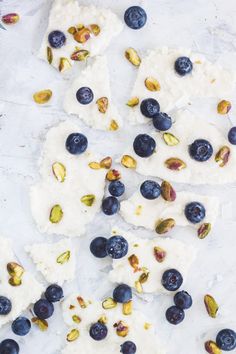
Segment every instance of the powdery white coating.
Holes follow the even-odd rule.
[[[56,49],[52,48],[53,58],[52,65],[58,69],[59,63],[62,57],[69,59],[72,66],[74,61],[70,59],[71,54],[75,52],[76,48],[90,50],[90,56],[95,56],[103,53],[109,45],[112,39],[122,31],[123,25],[119,18],[109,9],[101,8],[97,8],[93,5],[84,7],[85,6],[79,6],[78,1],[74,0],[55,0],[50,13],[48,27],[44,36],[40,50],[39,57],[47,61],[47,48],[49,45],[48,36],[51,31],[58,30],[62,31],[66,37],[66,44],[60,48]],[[68,33],[68,29],[73,26],[77,26],[82,23],[85,27],[92,24],[99,25],[101,31],[98,36],[93,36],[86,42],[82,44],[75,41],[72,34]]]
[[[105,310],[102,306],[102,302],[94,301],[85,308],[83,310],[79,305],[77,299],[78,295],[74,294],[66,299],[63,303],[63,316],[66,323],[71,329],[76,328],[79,330],[80,334],[79,338],[75,341],[67,344],[65,348],[62,350],[62,354],[91,354],[120,353],[120,347],[123,342],[130,340],[136,344],[137,349],[136,354],[142,354],[146,353],[153,354],[164,354],[165,352],[159,342],[158,338],[152,325],[147,329],[144,328],[144,324],[149,322],[141,312],[134,310],[131,315],[123,315],[122,310],[122,305],[118,304],[116,308]],[[106,338],[100,341],[96,341],[90,337],[89,332],[90,326],[99,320],[102,316],[106,316],[107,320],[106,325],[108,329],[108,334]],[[129,334],[125,337],[121,337],[116,334],[116,329],[112,326],[119,321],[124,321],[129,328]],[[72,319],[73,314],[81,317],[81,322],[77,325]],[[70,305],[75,305],[74,309],[69,309]]]
[[[121,202],[120,214],[124,219],[127,222],[134,225],[144,227],[148,229],[155,230],[158,220],[172,218],[175,220],[177,226],[189,226],[197,228],[204,222],[211,223],[212,226],[215,222],[219,211],[219,200],[215,197],[207,196],[186,192],[177,192],[177,196],[175,202],[169,202],[160,197],[154,200],[149,200],[144,198],[139,191],[133,194],[130,198]],[[185,216],[184,211],[186,205],[192,201],[197,201],[203,204],[206,210],[206,215],[204,219],[201,223],[197,224],[190,223]]]
[[[6,238],[0,236],[0,242],[1,246],[0,251],[0,267],[1,271],[0,278],[0,295],[6,297],[10,300],[12,304],[12,308],[11,312],[7,315],[0,315],[0,327],[16,318],[21,315],[21,313],[27,309],[29,305],[37,301],[40,297],[43,291],[43,287],[35,278],[35,276],[25,269],[24,273],[22,277],[22,284],[18,286],[13,286],[9,284],[10,277],[7,268],[7,264],[11,262],[15,262],[20,264],[18,260],[14,254],[11,247],[11,242]]]
[[[236,147],[230,144],[216,126],[196,117],[191,113],[186,110],[181,110],[171,115],[174,122],[173,127],[167,132],[174,134],[180,141],[178,145],[174,146],[168,146],[164,141],[160,132],[155,131],[152,135],[156,142],[156,151],[150,158],[142,158],[135,154],[132,147],[125,153],[133,156],[137,161],[137,166],[136,171],[143,175],[155,176],[163,179],[180,183],[188,183],[196,185],[205,184],[209,184],[214,185],[219,184],[232,183],[236,181],[236,175],[235,171],[236,161]],[[211,158],[207,161],[203,162],[199,162],[191,158],[188,151],[189,147],[196,139],[205,139],[210,142],[214,150]],[[228,146],[231,152],[228,163],[224,167],[220,167],[215,161],[215,156],[219,149],[224,146]],[[180,171],[175,171],[168,169],[165,165],[165,161],[170,158],[181,158],[188,166]]]
[[[189,103],[190,98],[200,97],[216,97],[222,99],[222,97],[228,97],[231,95],[235,85],[235,73],[224,69],[219,64],[210,62],[201,54],[193,53],[188,49],[171,49],[164,47],[152,51],[143,59],[138,71],[137,77],[132,92],[131,97],[139,96],[140,102],[146,98],[155,98],[159,102],[162,112],[167,112],[176,107],[179,108],[184,106]],[[190,58],[193,64],[193,69],[191,73],[183,77],[177,74],[174,68],[175,60],[181,56],[186,56]],[[129,117],[130,124],[139,124],[148,123],[150,120],[141,114],[139,105],[131,109]],[[161,87],[160,91],[152,92],[147,89],[144,83],[147,77],[153,77],[158,80]]]
[[[130,264],[128,258],[132,255],[136,255],[139,261],[139,267],[147,269],[149,273],[147,281],[142,284],[143,293],[151,293],[155,294],[164,293],[173,294],[163,287],[161,283],[162,276],[165,271],[173,268],[178,270],[182,274],[184,281],[186,281],[189,270],[197,255],[197,251],[195,247],[174,239],[169,238],[157,237],[153,239],[146,239],[135,237],[133,233],[114,229],[116,234],[120,234],[125,237],[129,244],[129,250],[126,256],[117,260],[113,260],[112,265],[113,269],[109,272],[109,278],[112,282],[119,283],[124,283],[134,288],[135,288],[135,282],[139,280],[140,276],[143,272],[142,268],[136,272]],[[161,263],[157,261],[154,255],[154,247],[159,247],[166,251],[166,259]]]
[[[77,115],[88,125],[96,129],[109,130],[112,120],[115,120],[120,128],[122,125],[122,120],[117,109],[113,104],[111,97],[110,85],[107,58],[104,56],[99,56],[94,61],[92,65],[87,66],[85,70],[82,71],[78,78],[76,78],[66,93],[64,103],[64,110],[68,113]],[[79,103],[76,97],[76,93],[80,87],[88,87],[93,90],[94,98],[90,104],[84,105]],[[106,97],[108,100],[108,108],[105,114],[100,112],[99,111],[96,102],[100,97]]]
[[[51,128],[47,134],[40,163],[41,182],[31,187],[30,193],[32,214],[41,232],[45,232],[50,234],[55,233],[73,237],[82,235],[85,231],[85,226],[92,221],[96,213],[100,210],[101,202],[103,197],[105,184],[105,177],[107,170],[103,169],[97,170],[92,169],[87,165],[93,161],[99,161],[102,159],[89,151],[89,141],[88,148],[83,154],[77,155],[73,155],[68,152],[65,147],[66,140],[69,134],[77,132],[81,132],[78,126],[68,121],[60,124],[56,127]],[[55,177],[52,170],[52,165],[56,162],[60,162],[66,167],[66,177],[64,182],[60,183]],[[52,207],[59,204],[63,211],[63,217],[59,223],[51,223],[49,219],[50,212]],[[81,202],[81,197],[91,194],[95,195],[95,200],[92,206],[87,206]]]
[[[50,244],[48,243],[35,244],[27,246],[25,248],[36,265],[38,271],[40,271],[49,283],[56,283],[62,286],[65,281],[70,281],[74,279],[75,275],[76,262],[75,253],[71,240],[67,239],[64,239],[59,242]],[[69,251],[69,259],[63,263],[60,263],[58,259],[59,256]]]

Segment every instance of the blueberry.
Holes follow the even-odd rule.
[[[142,28],[146,23],[147,19],[147,15],[144,9],[138,6],[132,6],[125,11],[124,18],[125,22],[127,25],[129,27],[136,30]]]
[[[13,322],[11,326],[12,330],[15,334],[20,336],[24,336],[28,334],[31,328],[31,323],[29,319],[25,317],[17,317]]]
[[[105,214],[110,216],[115,214],[119,211],[120,207],[120,203],[118,199],[117,198],[113,196],[109,196],[104,199],[102,203],[102,209],[104,213]]]
[[[49,43],[52,48],[61,48],[64,44],[65,46],[66,38],[66,37],[64,33],[58,30],[56,30],[49,33],[48,38]]]
[[[119,259],[125,256],[128,252],[128,247],[129,249],[128,243],[124,237],[123,236],[115,235],[117,236],[113,236],[107,240],[106,250],[108,255],[112,258],[115,259]]]
[[[87,137],[80,133],[72,133],[67,137],[66,144],[66,148],[68,152],[75,155],[77,154],[81,154],[86,151],[88,144],[88,142]]]
[[[12,306],[11,301],[7,298],[3,296],[0,296],[0,315],[5,315],[9,314],[12,308]]]
[[[34,304],[34,308],[33,309],[36,316],[40,319],[46,319],[52,316],[54,311],[54,307],[52,303],[45,299],[40,299]]]
[[[162,276],[162,284],[165,289],[169,291],[175,291],[179,289],[183,282],[183,280],[182,276],[179,271],[178,271],[175,269],[169,269],[164,272]]]
[[[63,297],[63,290],[60,286],[56,284],[52,284],[46,289],[45,296],[48,301],[53,303],[56,302],[60,301]]]
[[[171,306],[171,307],[167,309],[166,314],[166,318],[168,322],[174,325],[176,325],[180,323],[184,320],[185,316],[184,310],[176,306]]]
[[[206,161],[210,159],[213,153],[213,148],[212,146],[207,140],[203,139],[196,139],[189,147],[189,153],[192,158],[197,161],[202,162]]]
[[[113,298],[116,302],[121,303],[125,303],[129,302],[132,298],[132,291],[131,287],[125,284],[120,284],[114,289],[113,294]]]
[[[109,186],[108,188],[109,192],[112,196],[119,197],[124,194],[125,190],[125,185],[120,181],[112,181]]]
[[[81,87],[76,93],[76,97],[79,103],[85,105],[86,105],[92,102],[94,98],[94,95],[92,90],[88,87]]]
[[[204,206],[199,202],[192,202],[188,204],[187,204],[185,208],[185,215],[188,221],[189,221],[194,224],[196,224],[202,221],[205,217],[206,211]]]
[[[150,157],[153,153],[156,147],[156,143],[154,139],[150,136],[146,134],[139,134],[135,139],[133,143],[133,147],[136,154],[141,157]]]
[[[230,329],[223,329],[217,334],[216,341],[217,346],[224,351],[231,351],[235,349],[236,347],[236,332]]]
[[[153,117],[153,124],[156,129],[160,131],[166,131],[171,128],[172,124],[172,120],[170,116],[169,117],[166,113],[160,112],[158,114]]]
[[[184,76],[192,71],[193,67],[193,65],[191,61],[188,57],[179,57],[175,62],[175,69],[178,74],[182,76]]]
[[[147,98],[142,101],[140,107],[141,112],[144,116],[148,118],[152,118],[159,113],[160,109],[160,105],[159,105],[158,101],[152,98]]]
[[[137,350],[135,343],[134,343],[131,341],[128,341],[124,342],[121,346],[121,350],[119,351],[123,354],[135,354],[136,352],[136,348]]]
[[[12,339],[4,339],[0,344],[0,354],[18,354],[20,349],[18,343]]]
[[[90,335],[94,340],[98,341],[102,340],[107,336],[108,330],[105,324],[103,324],[99,322],[92,324],[91,328],[90,326],[90,332],[89,330]]]
[[[236,145],[236,127],[233,127],[229,130],[228,135],[228,139],[231,144]]]
[[[185,291],[181,291],[177,293],[176,293],[174,297],[174,302],[177,307],[183,310],[188,309],[192,306],[192,297]]]
[[[106,248],[107,244],[107,239],[103,237],[97,237],[91,242],[90,246],[90,250],[93,255],[98,258],[103,258],[107,256],[107,252]]]
[[[147,199],[151,200],[155,199],[159,197],[161,193],[161,189],[160,185],[156,182],[151,180],[147,180],[143,182],[140,188],[140,191],[143,197]]]

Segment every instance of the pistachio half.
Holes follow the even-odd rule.
[[[172,202],[173,201],[175,201],[176,197],[176,193],[174,189],[171,184],[167,181],[163,181],[161,185],[161,194],[164,200]]]
[[[74,37],[74,40],[80,43],[84,43],[88,41],[90,39],[91,33],[89,29],[84,27],[83,28],[79,30],[75,33],[73,37]]]
[[[137,162],[132,156],[128,155],[123,155],[121,160],[121,164],[125,167],[128,168],[135,169],[137,165]]]
[[[46,90],[39,91],[34,94],[33,97],[34,101],[39,104],[44,104],[48,102],[52,96],[52,91],[50,89],[46,89]]]
[[[140,66],[141,62],[141,59],[138,54],[136,50],[135,49],[130,47],[131,48],[128,48],[125,52],[125,56],[130,62],[131,63],[135,66]]]
[[[2,16],[2,21],[3,23],[8,25],[11,24],[15,24],[19,21],[20,17],[17,13],[10,13]]]
[[[63,264],[69,261],[71,254],[71,253],[69,250],[62,253],[62,254],[58,256],[56,261],[58,262],[56,263]]]
[[[221,350],[214,341],[208,340],[210,341],[205,342],[205,350],[210,354],[222,354],[222,351]]]
[[[63,72],[71,68],[71,64],[68,58],[62,57],[61,57],[59,62],[59,66],[58,68],[60,72]]]
[[[81,202],[85,204],[85,205],[90,207],[92,206],[94,202],[96,197],[94,196],[96,195],[90,194],[88,195],[82,196],[81,198]]]
[[[64,182],[66,175],[66,170],[65,166],[61,163],[59,162],[55,162],[52,166],[52,170],[54,175],[58,181],[62,183],[63,182]]]
[[[149,77],[145,79],[145,84],[146,88],[150,91],[160,91],[161,87],[160,84],[157,79],[156,79],[152,77]]]
[[[12,276],[9,280],[10,281],[8,281],[11,286],[19,286],[23,283],[22,282],[21,278],[20,278],[16,276]]]
[[[176,224],[174,219],[172,218],[167,218],[169,219],[162,220],[162,219],[157,222],[156,228],[156,232],[159,234],[164,234],[170,231],[175,225]]]
[[[128,335],[129,329],[128,325],[126,325],[124,321],[119,321],[118,323],[114,324],[115,329],[116,327],[116,332],[118,336],[122,337],[126,337]]]
[[[138,205],[135,210],[135,215],[137,215],[137,216],[141,215],[142,211],[142,205]]]
[[[88,164],[91,169],[93,169],[97,170],[101,169],[100,163],[96,162],[91,162]]]
[[[89,27],[90,30],[94,36],[98,36],[100,34],[101,30],[99,25],[95,24],[91,24]]]
[[[61,220],[63,216],[63,211],[60,205],[58,204],[57,204],[53,206],[50,212],[50,214],[49,219],[51,223],[59,223]]]
[[[111,167],[112,163],[112,158],[108,156],[108,157],[103,158],[100,162],[101,169],[102,168],[109,169]]]
[[[72,342],[79,338],[80,333],[78,329],[73,329],[67,334],[67,338],[66,336],[68,342]]]
[[[15,262],[9,262],[7,265],[7,270],[10,276],[21,278],[24,272],[24,268],[22,266]]]
[[[215,156],[215,160],[219,165],[220,167],[224,167],[228,162],[230,154],[230,148],[227,146],[223,146],[223,147],[219,149],[219,150]]]
[[[77,315],[73,315],[72,318],[73,322],[77,323],[78,325],[81,321],[81,318]]]
[[[67,32],[73,35],[77,32],[77,30],[75,26],[72,26],[68,28]]]
[[[39,317],[34,317],[31,319],[32,323],[33,323],[37,325],[41,331],[46,331],[48,328],[48,322],[45,320],[37,318]]]
[[[128,99],[127,106],[132,107],[134,107],[138,105],[139,103],[139,98],[137,97],[135,97],[131,98],[129,101]]]
[[[154,256],[157,261],[157,262],[161,263],[165,260],[166,256],[166,251],[162,248],[157,246],[155,247],[154,248]]]
[[[131,299],[129,302],[123,303],[122,307],[122,311],[124,315],[131,315],[132,313],[132,311],[133,303]]]
[[[86,308],[87,306],[84,300],[80,295],[79,297],[78,295],[77,300],[81,308]]]
[[[167,133],[167,132],[163,134],[163,139],[165,143],[169,146],[174,146],[178,145],[180,141],[176,136],[171,133]]]
[[[231,104],[230,101],[224,100],[223,100],[219,102],[217,108],[218,113],[223,115],[228,113],[229,112],[231,108]]]
[[[121,178],[121,175],[119,171],[114,169],[110,170],[109,170],[106,175],[106,179],[109,181],[113,181],[118,180]]]
[[[179,171],[187,167],[186,163],[181,160],[182,159],[176,158],[170,158],[165,161],[165,164],[167,168],[172,170]]]
[[[114,120],[111,120],[109,128],[109,130],[114,131],[118,130],[119,128],[119,126],[117,122],[113,119]]]
[[[47,59],[49,64],[51,64],[53,60],[53,56],[52,49],[49,47],[47,47]]]
[[[105,114],[108,108],[108,103],[109,105],[108,98],[106,97],[103,97],[99,98],[96,102],[96,103],[98,107],[99,112]]]
[[[106,299],[102,302],[102,307],[105,309],[111,309],[116,307],[117,306],[117,302],[112,298],[110,297]]]
[[[143,291],[142,285],[138,279],[136,282],[135,280],[135,288],[138,293],[142,293]]]
[[[102,324],[106,324],[108,319],[106,319],[108,318],[104,315],[102,316],[98,319],[98,322]]]
[[[135,272],[136,271],[140,268],[138,267],[139,265],[139,261],[138,257],[134,254],[130,255],[132,256],[129,256],[128,260],[130,265],[131,265],[132,269],[133,267]]]
[[[142,284],[146,283],[149,277],[149,271],[145,271],[140,275],[139,280],[140,284]]]
[[[71,60],[78,61],[83,61],[87,59],[90,55],[90,52],[88,50],[80,49],[72,53],[71,58],[70,56]]]
[[[203,239],[210,233],[211,229],[211,223],[203,223],[198,229],[197,234],[198,232],[198,237],[201,239]]]
[[[217,318],[216,317],[219,307],[216,301],[211,295],[208,294],[204,296],[204,301],[206,309],[210,317],[215,318]]]

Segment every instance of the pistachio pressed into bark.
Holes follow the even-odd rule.
[[[69,261],[71,254],[71,252],[69,250],[64,252],[58,256],[56,261],[58,262],[56,263],[63,264],[64,264]]]
[[[135,288],[138,293],[142,293],[143,291],[142,285],[138,279],[136,282],[135,280]]]
[[[101,169],[100,163],[96,162],[90,162],[89,165],[90,168],[93,169],[97,170]]]
[[[108,106],[109,102],[107,97],[103,97],[99,98],[96,102],[96,103],[98,107],[99,112],[105,114],[108,108]]]
[[[160,91],[161,87],[160,84],[157,79],[156,79],[152,77],[149,77],[145,79],[145,84],[146,88],[150,91]]]
[[[20,17],[17,13],[8,13],[10,14],[3,15],[2,18],[1,17],[3,23],[8,25],[9,24],[15,24],[19,21]]]
[[[135,169],[137,165],[137,162],[132,156],[128,155],[123,155],[121,160],[121,164],[125,167],[128,168]]]
[[[130,255],[132,256],[129,256],[128,260],[130,265],[131,265],[132,269],[133,267],[135,272],[136,271],[139,269],[139,261],[138,257],[134,254]]]
[[[135,210],[135,215],[137,215],[137,216],[141,215],[142,211],[142,205],[138,205]]]
[[[124,315],[131,315],[132,313],[132,311],[133,303],[131,299],[129,302],[123,303],[122,307],[122,311]]]
[[[67,32],[73,35],[77,32],[77,30],[75,26],[72,26],[68,28]]]
[[[59,62],[59,66],[58,68],[60,72],[63,72],[71,68],[71,64],[68,58],[62,57],[61,57]]]
[[[119,126],[117,122],[113,119],[114,120],[111,120],[109,128],[110,131],[115,131],[119,129]]]
[[[210,317],[215,318],[217,318],[216,317],[219,307],[215,299],[210,295],[208,294],[204,296],[204,301],[206,309]]]
[[[54,162],[56,163],[53,163],[52,168],[53,173],[55,177],[58,181],[62,183],[63,182],[64,182],[66,175],[66,170],[65,166],[62,163],[58,162]]]
[[[111,309],[116,307],[117,306],[117,302],[112,298],[110,297],[106,299],[102,302],[102,307],[105,309]]]
[[[38,326],[38,328],[42,331],[46,331],[48,328],[48,322],[46,320],[40,319],[38,317],[34,317],[31,319],[32,323],[33,323]]]
[[[170,158],[165,161],[165,163],[166,167],[171,170],[179,171],[183,169],[187,166],[185,162],[178,158]]]
[[[78,325],[81,321],[81,318],[77,315],[73,315],[72,318],[73,322],[77,323]]]
[[[68,342],[72,342],[76,340],[77,338],[78,340],[79,334],[80,336],[79,330],[75,329],[73,329],[67,334],[67,338],[66,336]]]
[[[47,59],[49,64],[51,64],[53,60],[53,56],[52,49],[49,47],[47,47]]]
[[[198,229],[198,237],[201,239],[203,239],[210,233],[211,229],[211,223],[203,223]]]
[[[83,61],[87,59],[90,55],[90,52],[88,50],[80,49],[72,53],[71,58],[70,56],[71,60],[78,61]]]
[[[222,354],[222,351],[221,350],[214,341],[208,340],[210,341],[205,342],[205,350],[210,354]]]
[[[98,36],[100,34],[101,30],[100,26],[96,24],[91,24],[89,27],[89,28],[91,32],[94,36]]]
[[[50,214],[49,219],[51,223],[59,223],[61,220],[63,216],[63,211],[60,205],[58,204],[57,204],[53,206],[50,212]]]
[[[110,170],[109,170],[106,175],[106,179],[109,181],[113,181],[118,180],[121,178],[121,175],[119,171],[114,169]]]
[[[127,106],[132,107],[134,107],[138,105],[139,103],[139,98],[138,97],[134,97],[132,98],[127,102]]]
[[[46,90],[39,91],[34,94],[33,97],[34,101],[39,104],[44,104],[48,102],[52,96],[52,91],[50,89],[46,89]]]
[[[161,263],[165,260],[166,256],[166,251],[160,247],[156,246],[155,248],[154,246],[154,256],[157,261],[157,262]]]
[[[86,308],[87,306],[84,300],[80,295],[79,297],[78,295],[77,300],[81,308]]]
[[[21,278],[24,272],[24,268],[22,266],[15,262],[9,262],[7,265],[7,270],[10,276],[14,276],[20,278]]]
[[[221,147],[215,156],[215,161],[220,165],[218,166],[223,167],[228,163],[230,155],[230,148],[228,146],[224,146],[222,147]]]
[[[174,146],[178,145],[180,141],[179,140],[176,136],[171,133],[167,133],[167,132],[163,134],[163,139],[165,143],[169,146]]]
[[[88,41],[90,39],[91,33],[89,29],[90,28],[87,28],[83,27],[83,28],[79,30],[75,33],[74,34],[74,40],[80,43],[84,43]]]
[[[91,194],[87,195],[81,197],[81,202],[87,206],[91,207],[93,204],[96,198],[95,195]]]
[[[170,231],[175,225],[176,224],[174,219],[173,218],[170,218],[166,219],[162,220],[162,219],[157,222],[156,228],[156,232],[159,234],[164,234]]]
[[[141,62],[141,58],[139,56],[137,52],[134,48],[128,48],[125,52],[125,57],[135,66],[140,66]]]
[[[173,201],[175,201],[176,197],[176,193],[174,189],[171,184],[167,181],[163,181],[161,185],[161,194],[164,200],[172,202]]]
[[[231,104],[230,101],[224,100],[223,100],[219,102],[217,108],[218,113],[223,115],[228,113],[229,112],[231,108]]]
[[[115,329],[116,327],[116,332],[118,336],[122,337],[126,337],[127,336],[129,332],[129,328],[124,321],[119,321],[118,323],[114,324]]]
[[[106,324],[107,322],[107,317],[104,315],[102,316],[98,319],[98,322],[102,324]]]
[[[101,168],[110,169],[110,168],[112,164],[112,158],[108,156],[108,157],[103,158],[100,162],[100,164]]]

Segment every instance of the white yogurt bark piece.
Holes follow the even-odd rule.
[[[216,98],[228,97],[232,95],[235,84],[235,73],[224,69],[217,63],[214,64],[206,60],[203,55],[196,53],[192,53],[191,50],[183,49],[171,49],[164,47],[164,48],[153,50],[143,59],[138,71],[137,78],[132,91],[131,97],[138,97],[140,102],[146,98],[154,98],[159,102],[162,112],[167,112],[176,107],[180,108],[188,103],[191,98],[218,97]],[[193,69],[191,73],[182,77],[176,73],[174,66],[176,59],[182,56],[186,56],[190,58],[193,64]],[[148,123],[150,120],[141,114],[139,106],[135,106],[131,112],[129,118],[131,124],[139,124]],[[152,77],[159,81],[160,87],[159,91],[152,92],[147,89],[145,85],[145,81],[147,77]]]
[[[66,43],[60,48],[51,48],[52,54],[52,60],[51,64],[58,70],[61,58],[67,58],[69,65],[73,65],[74,61],[70,59],[71,55],[76,51],[76,48],[88,50],[90,52],[90,56],[95,56],[103,53],[109,45],[112,39],[122,31],[123,25],[119,18],[109,9],[101,8],[97,8],[93,5],[89,6],[79,6],[78,1],[74,0],[55,0],[50,13],[48,27],[44,36],[40,50],[39,55],[42,59],[48,61],[47,56],[47,48],[51,46],[48,41],[48,35],[55,30],[60,30],[66,35]],[[78,43],[74,38],[72,34],[68,33],[68,29],[71,27],[75,27],[82,25],[86,27],[93,24],[100,26],[100,33],[96,36],[92,35],[85,43]]]
[[[162,197],[152,200],[145,199],[139,191],[133,194],[130,198],[121,202],[120,214],[124,219],[127,222],[136,226],[141,226],[151,230],[155,230],[158,220],[172,218],[175,220],[176,226],[190,226],[198,229],[202,223],[209,223],[213,226],[218,215],[219,209],[219,200],[215,197],[207,196],[186,192],[177,192],[176,200],[173,202],[165,201]],[[188,221],[184,212],[186,204],[197,201],[204,205],[206,212],[205,218],[198,224],[194,224]]]
[[[67,113],[77,115],[88,125],[96,129],[105,130],[116,130],[122,126],[122,120],[117,109],[114,105],[111,98],[111,94],[107,58],[104,56],[99,56],[94,60],[93,64],[88,66],[85,70],[83,70],[77,79],[75,79],[65,96],[64,104],[64,108]],[[82,87],[89,87],[93,91],[94,97],[93,101],[89,104],[84,105],[78,102],[76,95],[77,91]],[[105,113],[99,112],[97,101],[101,98],[106,98],[108,101],[108,106]]]
[[[7,264],[12,262],[20,264],[13,252],[11,242],[6,238],[0,237],[1,248],[0,249],[0,267],[1,271],[0,278],[0,296],[5,296],[10,300],[12,304],[12,308],[11,312],[7,315],[0,315],[0,327],[8,322],[13,320],[22,314],[21,313],[27,309],[29,305],[35,302],[40,298],[43,291],[43,287],[35,278],[35,276],[25,269],[21,278],[21,284],[17,286],[13,286],[9,284],[9,280],[11,277],[7,269]]]
[[[98,156],[89,151],[89,141],[88,148],[83,154],[77,155],[73,155],[68,152],[65,147],[65,143],[68,135],[72,133],[81,132],[79,127],[68,121],[62,123],[56,127],[51,128],[48,132],[44,146],[40,165],[41,181],[32,187],[30,192],[32,214],[41,232],[63,234],[63,235],[73,237],[82,235],[85,231],[85,226],[92,221],[95,215],[100,209],[102,199],[104,192],[106,170],[102,169],[96,170],[89,167],[90,162],[102,160]],[[60,182],[55,176],[52,170],[52,165],[57,162],[65,167],[66,173],[64,182]],[[57,223],[52,223],[49,218],[51,210],[55,205],[59,205],[62,209],[63,213],[61,220]],[[85,196],[90,196],[95,197],[90,206],[80,200]]]
[[[236,147],[228,142],[224,136],[217,127],[196,117],[191,113],[186,110],[181,110],[171,115],[174,123],[168,132],[176,136],[180,141],[178,145],[172,146],[168,146],[164,141],[161,133],[157,132],[153,132],[152,136],[156,142],[156,152],[148,158],[142,158],[135,154],[133,147],[126,151],[126,154],[133,156],[137,162],[136,171],[142,175],[159,177],[165,180],[172,181],[179,183],[187,183],[196,185],[205,184],[217,185],[218,184],[232,183],[236,181],[235,167],[236,165]],[[213,154],[211,158],[204,162],[199,162],[191,158],[188,151],[189,147],[196,139],[205,139],[209,141],[213,148]],[[224,146],[230,147],[230,154],[228,162],[223,168],[215,161],[215,154]],[[187,166],[180,171],[172,170],[166,167],[165,162],[170,158],[180,158]]]
[[[152,325],[151,326],[141,311],[133,310],[131,315],[124,315],[122,312],[122,304],[117,304],[116,308],[105,310],[102,306],[102,302],[94,301],[90,304],[87,302],[87,308],[81,308],[77,299],[78,295],[75,294],[68,297],[63,303],[63,316],[66,323],[70,328],[70,330],[75,329],[79,330],[79,338],[73,342],[67,344],[65,348],[62,350],[62,354],[103,354],[107,353],[118,354],[120,353],[120,346],[126,341],[132,341],[136,344],[137,350],[137,354],[149,353],[150,354],[164,354],[165,352],[159,342],[158,338]],[[94,323],[105,316],[107,321],[106,325],[108,329],[108,333],[105,339],[98,341],[95,340],[90,337],[89,332],[90,326]],[[120,322],[121,320],[129,329],[127,336],[123,337],[117,335],[114,325]],[[77,325],[72,318],[74,316],[79,316],[81,322]]]
[[[36,244],[26,246],[26,250],[29,254],[33,261],[36,265],[38,271],[40,271],[45,278],[49,283],[56,283],[62,286],[64,282],[73,280],[75,276],[75,269],[76,265],[75,252],[71,240],[67,239],[64,239],[58,242],[50,244],[46,243]]]
[[[197,255],[197,249],[190,245],[174,239],[169,238],[157,237],[153,239],[144,239],[136,236],[131,232],[123,231],[115,228],[113,234],[121,235],[129,242],[129,249],[127,255],[120,259],[113,259],[112,265],[113,269],[109,272],[109,278],[112,282],[119,283],[124,283],[136,289],[140,293],[150,293],[155,294],[166,293],[171,294],[163,286],[161,282],[162,276],[165,271],[169,269],[176,269],[182,274],[184,282],[187,278],[189,270]],[[161,261],[157,259],[154,252],[155,248],[159,248],[165,253],[165,257]],[[131,265],[131,256],[137,257],[138,263],[137,267]],[[139,285],[140,276],[144,275],[148,275],[146,281]]]

